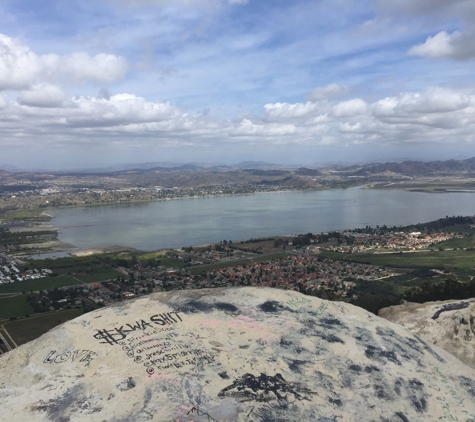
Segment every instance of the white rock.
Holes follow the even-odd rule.
[[[467,365],[475,369],[475,298],[466,300],[454,300],[435,302],[429,302],[422,304],[408,302],[401,305],[384,308],[379,311],[379,316],[401,325],[424,340],[444,349],[455,356]]]
[[[403,328],[350,305],[326,301],[292,292],[265,288],[238,288],[161,293],[90,313],[60,326],[36,340],[0,357],[0,387],[1,419],[7,421],[99,421],[162,421],[166,422],[201,421],[300,421],[324,422],[385,421],[475,421],[475,371],[441,349],[429,345]]]

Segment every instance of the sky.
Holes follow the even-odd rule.
[[[475,157],[475,0],[78,0],[0,0],[0,165],[56,170],[107,166],[119,163],[168,162],[236,163],[249,160],[298,165],[317,165],[411,160],[460,159]]]

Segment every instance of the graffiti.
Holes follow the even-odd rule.
[[[126,334],[118,329],[109,330],[103,329],[105,330],[96,330],[97,332],[93,337],[97,340],[103,340],[105,341],[100,341],[101,344],[106,344],[113,345],[117,344],[122,340],[126,338]]]
[[[140,331],[144,331],[147,329],[153,329],[154,325],[151,324],[162,326],[174,324],[183,321],[178,312],[171,312],[169,313],[165,313],[153,315],[149,318],[150,322],[148,322],[142,319],[136,321],[132,324],[128,323],[117,328],[111,329],[105,329],[97,330],[93,337],[97,340],[104,340],[99,342],[102,344],[117,345],[120,341],[125,339],[130,332]]]
[[[296,384],[288,383],[279,372],[274,376],[269,376],[262,373],[257,377],[248,373],[234,381],[231,385],[221,390],[218,394],[219,397],[231,397],[243,402],[247,401],[268,402],[274,400],[292,402],[296,400],[308,400],[309,395],[316,394],[305,388],[301,388]]]
[[[46,357],[43,362],[44,363],[57,364],[61,364],[69,361],[73,362],[77,361],[81,363],[85,363],[85,366],[89,366],[89,365],[93,358],[93,355],[97,355],[97,353],[89,350],[80,350],[70,351],[61,354],[57,354],[55,350],[52,350]]]
[[[460,302],[458,303],[450,304],[446,304],[433,315],[432,318],[434,320],[438,319],[441,313],[456,310],[464,309],[470,306],[469,302]]]
[[[340,311],[340,312],[344,314],[348,313],[348,309],[340,302],[328,302],[329,305],[334,308]]]
[[[440,394],[435,397],[439,403],[444,414],[439,420],[460,421],[453,413],[453,408],[458,407],[459,411],[469,416],[469,419],[464,419],[468,422],[475,422],[475,413],[467,411],[464,402],[457,393],[456,391],[445,376],[438,367],[434,367],[433,372],[429,375],[424,375],[423,378],[430,384],[427,386]]]
[[[188,411],[187,416],[195,413],[199,416],[207,416],[207,420],[210,421],[215,421],[217,422],[217,419],[214,419],[209,413],[202,411],[198,405],[195,405]]]
[[[328,303],[322,302],[318,308],[310,312],[310,315],[317,318],[321,317],[325,312],[328,307]]]
[[[298,308],[303,305],[308,304],[312,302],[310,299],[302,298],[295,298],[286,302],[287,305],[292,308]]]

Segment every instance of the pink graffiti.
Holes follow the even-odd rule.
[[[150,375],[146,377],[146,380],[157,379],[163,379],[165,380],[173,378],[174,377],[170,374],[159,374],[155,373],[155,374]]]

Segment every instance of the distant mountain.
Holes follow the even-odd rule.
[[[19,172],[23,171],[22,169],[14,165],[4,164],[2,165],[0,165],[0,170],[3,170],[9,172]]]
[[[316,169],[311,169],[303,167],[299,168],[294,172],[298,175],[307,176],[318,176],[323,175],[321,174],[323,173]]]
[[[245,161],[236,165],[237,168],[244,169],[266,169],[270,168],[283,167],[275,164],[262,161]]]
[[[392,162],[382,163],[375,163],[362,166],[355,166],[339,169],[338,172],[344,172],[349,175],[356,176],[371,176],[381,174],[391,174],[417,177],[423,177],[441,175],[453,175],[461,173],[475,173],[475,157],[469,159],[463,160],[433,161],[429,162],[413,161],[405,161],[401,163]]]

